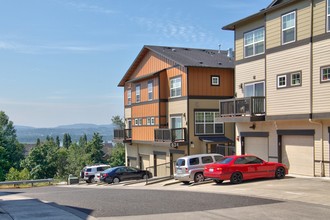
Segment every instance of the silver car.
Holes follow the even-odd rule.
[[[185,184],[189,184],[190,181],[199,182],[201,182],[205,180],[203,173],[204,167],[206,164],[210,164],[215,162],[218,161],[224,157],[223,155],[219,154],[195,154],[197,155],[193,155],[182,157],[177,159],[176,164],[176,171],[174,175],[174,179],[178,180],[184,183]]]

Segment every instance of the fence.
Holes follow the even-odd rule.
[[[10,181],[0,182],[0,186],[3,185],[13,185],[15,186],[23,184],[31,184],[32,188],[33,187],[35,183],[47,183],[48,181],[49,185],[53,182],[54,182],[54,180],[50,178],[51,179],[44,179],[30,180],[26,180],[14,181]]]

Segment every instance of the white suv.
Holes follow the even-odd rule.
[[[91,183],[93,181],[96,174],[96,173],[101,172],[112,167],[109,165],[102,164],[100,165],[96,165],[88,166],[84,167],[83,172],[83,178],[86,182],[87,183]]]

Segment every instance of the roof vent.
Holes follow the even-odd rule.
[[[220,65],[222,65],[222,63],[220,62],[217,63]]]
[[[203,64],[203,61],[198,62],[201,64]]]

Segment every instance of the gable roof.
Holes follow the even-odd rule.
[[[258,12],[247,17],[239,20],[230,24],[227,25],[221,28],[224,30],[235,30],[237,25],[239,25],[248,22],[253,19],[255,19],[259,17],[261,18],[262,17],[267,13],[273,11],[274,11],[287,5],[295,2],[299,0],[273,0],[266,8],[262,9]]]
[[[172,61],[177,65],[184,67],[199,67],[222,68],[234,68],[234,58],[227,57],[228,51],[220,50],[201,49],[193,48],[170,47],[166,46],[157,46],[145,45],[140,52],[118,85],[119,86],[124,86],[129,79],[131,75],[148,52],[151,51],[158,55],[158,56],[163,57]],[[155,73],[150,73],[151,76],[164,70],[160,70]]]

